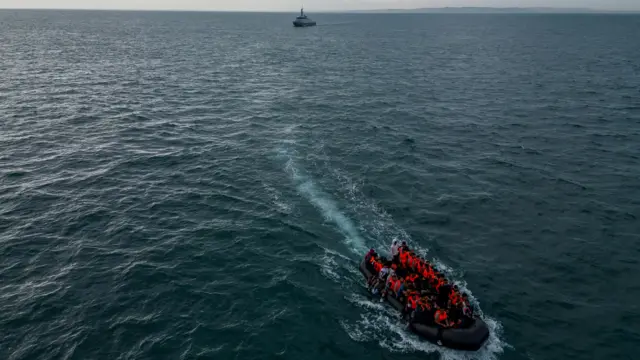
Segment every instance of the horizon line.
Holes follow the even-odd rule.
[[[458,7],[429,7],[407,8],[391,8],[369,9],[324,9],[311,12],[316,13],[360,13],[375,12],[380,13],[391,12],[395,13],[404,12],[411,12],[416,13],[420,11],[449,10],[460,10],[464,9],[473,10],[519,10],[523,11],[530,10],[533,12],[541,10],[552,11],[557,10],[566,13],[573,11],[576,13],[584,12],[589,13],[640,13],[640,8],[635,10],[609,9],[570,7],[550,7],[546,6],[518,7],[517,6],[505,7],[460,6]],[[264,9],[249,10],[245,9],[176,9],[169,8],[165,9],[129,8],[73,8],[69,7],[49,8],[38,8],[0,7],[0,11],[7,10],[20,10],[22,11],[37,10],[95,11],[160,12],[203,12],[226,13],[297,13],[297,11],[276,9],[272,10]]]

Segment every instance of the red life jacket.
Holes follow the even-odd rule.
[[[375,270],[378,272],[382,269],[383,265],[381,263],[377,262],[374,265]]]
[[[399,290],[402,284],[402,282],[401,280],[397,280],[393,285],[393,288],[392,288],[395,293],[397,293]]]
[[[416,296],[412,296],[407,299],[408,302],[407,303],[411,309],[416,309],[417,305],[417,298]]]
[[[400,260],[403,267],[405,267],[407,266],[408,254],[409,253],[402,253],[400,256]]]
[[[457,294],[453,293],[451,293],[449,297],[450,300],[453,305],[457,305],[458,301],[459,298],[458,298]]]

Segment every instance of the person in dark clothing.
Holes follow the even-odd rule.
[[[452,307],[449,312],[450,320],[453,327],[461,327],[462,317],[462,309],[460,305],[455,305],[457,306],[452,306]]]
[[[371,257],[376,255],[374,248],[370,248],[370,249],[366,255],[365,257],[365,261],[368,263]]]
[[[449,296],[451,292],[452,287],[449,283],[445,283],[439,287],[438,291],[438,295],[437,302],[438,306],[442,308],[446,308],[449,300]]]
[[[416,323],[427,325],[433,325],[434,322],[435,308],[431,307],[431,308],[424,309],[420,311],[416,312],[413,321]]]

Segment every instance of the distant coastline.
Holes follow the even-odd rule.
[[[443,7],[439,8],[426,8],[404,9],[389,9],[367,10],[358,10],[346,11],[349,13],[439,13],[462,14],[496,14],[500,13],[511,14],[524,13],[551,14],[581,14],[622,13],[640,13],[640,10],[603,10],[587,8],[564,8],[542,7],[510,7],[506,8],[492,7]]]

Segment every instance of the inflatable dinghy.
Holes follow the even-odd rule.
[[[408,326],[412,331],[430,342],[453,349],[473,351],[480,349],[489,336],[489,331],[487,325],[481,318],[474,316],[472,323],[463,328],[443,328],[437,325],[429,325],[416,322],[411,320]],[[405,306],[389,293],[386,297],[386,301],[400,312]],[[367,267],[363,259],[359,268],[365,279],[369,279],[372,274]]]

